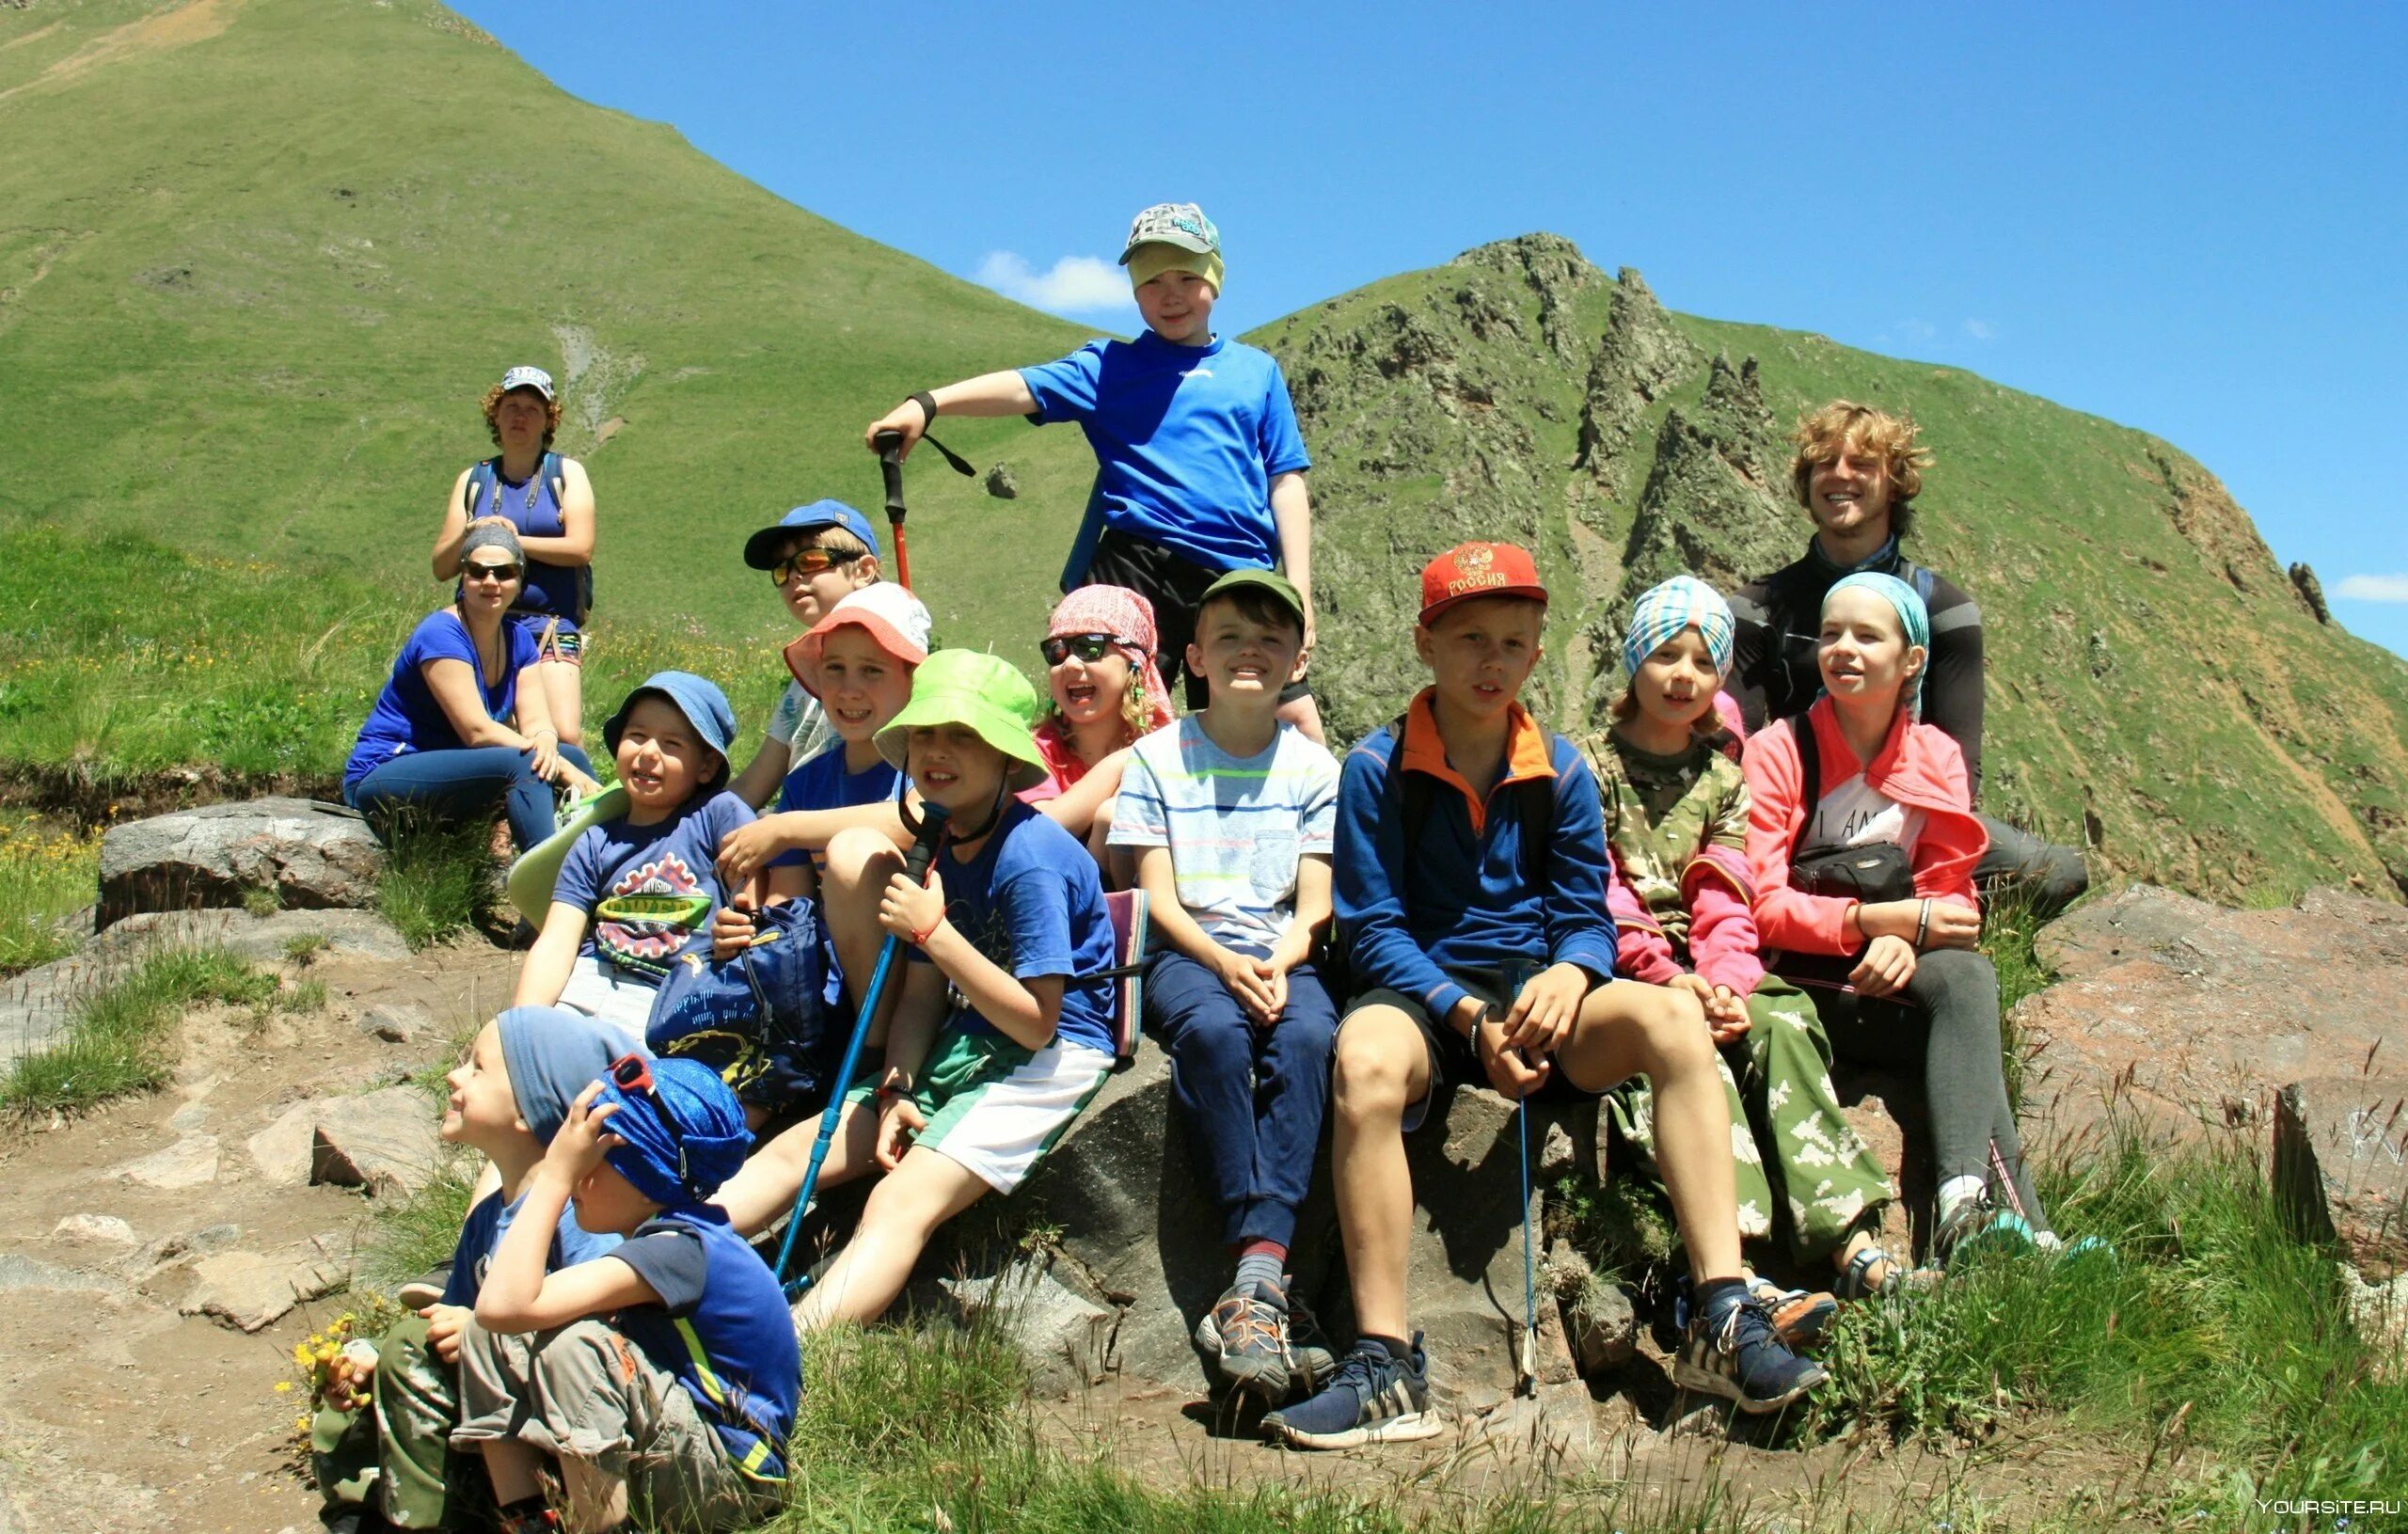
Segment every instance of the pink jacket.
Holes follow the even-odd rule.
[[[1712,985],[1726,986],[1741,998],[1751,995],[1765,974],[1757,926],[1751,911],[1752,882],[1744,862],[1727,846],[1713,846],[1689,862],[1681,875],[1683,903],[1690,913],[1689,946],[1695,973]],[[1675,957],[1672,945],[1616,862],[1608,887],[1608,907],[1618,932],[1617,974],[1659,986],[1686,972]]]
[[[1790,887],[1790,847],[1813,807],[1801,804],[1802,767],[1789,720],[1771,724],[1747,741],[1742,763],[1751,799],[1747,855],[1753,881],[1755,924],[1767,949],[1849,956],[1864,945],[1846,935],[1846,923],[1853,899],[1811,895]],[[1903,804],[1926,813],[1912,862],[1917,896],[1949,900],[1978,910],[1971,875],[1987,847],[1987,833],[1972,811],[1969,783],[1960,750],[1953,739],[1935,726],[1911,720],[1901,708],[1883,744],[1863,770],[1869,785]],[[1817,699],[1806,717],[1815,733],[1825,791],[1851,776],[1859,762],[1838,725],[1830,698]]]

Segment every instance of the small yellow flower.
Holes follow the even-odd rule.
[[[278,1393],[290,1393],[293,1387],[293,1382],[287,1380],[281,1380],[275,1383],[273,1389]]]

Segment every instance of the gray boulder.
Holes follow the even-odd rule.
[[[103,957],[150,947],[222,947],[243,959],[264,964],[282,961],[297,949],[392,962],[406,962],[411,953],[403,937],[379,915],[356,909],[284,909],[260,916],[239,908],[143,911],[121,918],[92,941],[90,952]]]
[[[264,1254],[234,1252],[201,1257],[194,1265],[195,1286],[178,1306],[183,1315],[203,1315],[245,1334],[260,1332],[300,1304],[324,1297],[349,1284],[352,1267],[350,1253],[341,1240],[328,1233]]]
[[[413,1086],[393,1086],[357,1096],[319,1099],[312,1116],[310,1181],[365,1188],[374,1195],[411,1194],[423,1188],[442,1163],[444,1153],[437,1132],[437,1116],[427,1094]],[[260,1138],[264,1139],[290,1126],[290,1115]],[[254,1152],[267,1165],[274,1147],[264,1154],[254,1141]]]
[[[109,830],[103,837],[97,925],[103,929],[137,912],[242,905],[247,892],[271,890],[285,908],[362,908],[372,905],[385,855],[362,818],[341,806],[289,798],[272,798],[212,805],[129,823]]]

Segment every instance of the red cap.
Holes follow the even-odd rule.
[[[1514,545],[1479,542],[1463,544],[1432,561],[1421,574],[1422,607],[1418,621],[1425,626],[1445,610],[1464,601],[1484,597],[1520,597],[1545,603],[1548,595],[1529,552]]]

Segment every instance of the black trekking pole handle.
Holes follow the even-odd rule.
[[[886,514],[891,523],[900,525],[906,514],[903,488],[901,452],[904,437],[901,432],[889,431],[876,434],[875,446],[879,460],[884,489]]]

